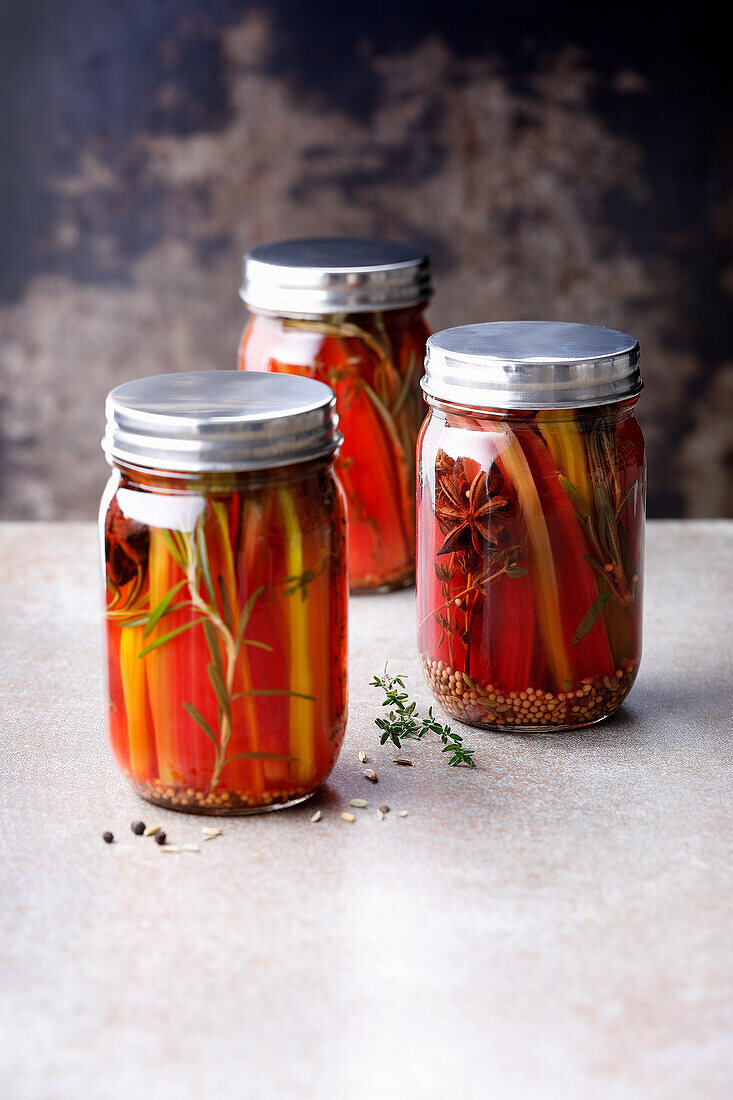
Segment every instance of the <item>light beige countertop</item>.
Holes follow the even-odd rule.
[[[730,1097],[733,1077],[731,914],[731,777],[733,522],[651,523],[648,542],[645,650],[639,679],[619,717],[583,733],[524,738],[465,730],[479,766],[473,771],[448,768],[434,739],[410,747],[414,768],[398,768],[375,734],[379,695],[367,683],[389,658],[391,671],[405,671],[421,706],[430,703],[415,653],[412,591],[351,601],[351,710],[345,749],[325,789],[304,806],[274,814],[220,822],[224,834],[194,853],[164,854],[152,841],[131,835],[132,819],[163,824],[172,842],[200,844],[203,820],[151,807],[134,796],[113,765],[103,730],[96,535],[91,524],[0,524],[0,729],[3,737],[0,882],[0,1094],[8,1100],[173,1097],[462,1097],[665,1100]],[[354,795],[371,802],[350,825],[338,816]],[[361,748],[380,777],[376,787],[362,777]],[[113,829],[119,843],[103,844],[104,829]],[[375,812],[381,802],[393,809],[382,822]]]

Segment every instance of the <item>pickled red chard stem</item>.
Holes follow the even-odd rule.
[[[557,576],[549,533],[538,492],[527,460],[515,434],[508,424],[497,425],[498,462],[503,465],[516,493],[527,530],[533,554],[534,575],[538,600],[538,616],[545,653],[556,684],[560,688],[572,679],[571,664],[563,634]]]
[[[480,594],[480,590],[470,573],[467,579],[467,586],[456,592],[451,593],[449,601],[429,612],[425,616],[418,624],[418,629],[424,625],[428,620],[445,610],[451,610],[455,605],[455,599],[463,599],[473,592]],[[487,586],[499,577],[506,573],[507,567],[505,566],[493,573],[488,575],[483,575],[479,578],[481,587]]]
[[[405,541],[406,553],[410,553],[410,540],[405,524],[413,509],[414,484],[410,459],[413,446],[404,417],[397,414],[404,401],[400,378],[390,355],[388,345],[360,326],[344,321],[334,322],[285,319],[285,327],[317,332],[331,338],[340,346],[346,362],[350,361],[348,349],[342,345],[344,339],[359,339],[377,356],[379,370],[384,373],[386,387],[391,392],[388,400],[386,391],[381,395],[359,372],[353,380],[356,387],[362,391],[373,406],[393,447],[397,468],[396,474],[398,489],[397,511],[400,518],[401,532]],[[384,485],[386,492],[389,485],[394,483],[394,471],[386,468]],[[393,400],[394,408],[389,407]]]
[[[243,697],[251,750],[257,753],[259,746],[258,721],[256,703],[253,697],[254,684],[250,666],[245,647],[240,647],[235,657],[243,686]],[[222,504],[215,507],[225,546],[225,582],[230,594],[229,598],[233,616],[232,629],[236,638],[239,634],[241,612],[236,593],[236,579],[233,556],[226,517],[226,510]],[[261,760],[253,756],[250,760],[250,771],[252,788],[257,796],[261,796],[265,787],[264,766]]]
[[[288,612],[290,619],[290,666],[289,745],[290,755],[295,758],[294,769],[298,781],[304,783],[309,781],[315,771],[315,760],[312,693],[312,675],[309,659],[308,594],[304,601],[298,593],[289,597]],[[293,496],[289,489],[283,487],[278,490],[278,498],[282,514],[286,537],[286,555],[287,571],[290,576],[302,576],[305,570],[304,561],[303,535]],[[311,700],[302,697],[311,695]]]
[[[188,713],[213,742],[215,750],[214,764],[209,785],[209,793],[217,787],[226,761],[226,753],[232,734],[231,709],[235,674],[239,649],[234,632],[239,636],[239,625],[230,627],[219,612],[216,600],[215,580],[211,575],[202,519],[199,519],[194,536],[187,534],[183,535],[185,552],[184,566],[192,605],[205,617],[204,630],[208,622],[220,639],[224,649],[223,677],[218,665],[215,640],[209,646],[213,662],[208,671],[218,700],[219,728],[217,739],[200,714],[188,705]],[[222,529],[226,576],[225,583],[232,593],[229,597],[229,614],[236,615],[236,597],[233,561],[225,511],[222,505],[213,502],[213,508]],[[205,600],[199,592],[199,573],[202,577],[212,603]],[[251,679],[245,675],[246,690],[251,690]],[[257,721],[253,711],[253,722]]]

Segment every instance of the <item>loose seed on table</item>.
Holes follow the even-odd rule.
[[[131,824],[131,829],[134,834],[139,836],[144,834],[145,829],[145,825],[142,821],[138,821]]]
[[[344,820],[352,824],[355,820],[355,815],[351,813],[347,812],[342,812],[340,816]]]
[[[370,769],[366,769],[363,773],[364,777],[368,780],[373,783],[378,783],[378,778],[377,773]]]
[[[198,846],[191,844],[186,844],[181,847],[181,851],[188,852],[199,852],[200,850]]]
[[[320,821],[322,816],[322,811],[319,809],[314,812],[310,819],[311,823],[316,823]]]
[[[365,799],[359,798],[352,798],[349,803],[351,807],[358,808],[368,808],[368,803]]]
[[[381,809],[377,809],[377,814],[378,820],[382,821],[384,819],[385,815],[385,814]]]
[[[106,844],[110,844],[114,842],[114,837],[113,833],[109,831],[105,831],[102,835],[103,839]]]
[[[159,832],[161,828],[158,824],[154,826],[150,826],[145,828],[143,832],[143,836],[147,837],[152,836]]]
[[[164,845],[166,842],[166,833],[161,831],[156,835],[155,840],[156,844],[160,845]]]
[[[358,754],[358,758],[361,763],[364,763],[368,760],[366,752],[362,750]]]
[[[162,852],[179,852],[180,850],[179,846],[168,845],[164,845],[160,847]]]
[[[399,817],[404,818],[408,816],[408,811],[404,810],[399,810],[398,814]]]
[[[394,763],[398,765],[408,766],[412,767],[414,765],[412,760],[404,757],[399,757],[394,759]]]
[[[204,835],[205,841],[208,841],[214,839],[222,834],[222,829],[214,827],[205,826],[201,828]]]
[[[390,809],[388,805],[381,805],[379,808],[380,812],[384,814],[388,813]]]

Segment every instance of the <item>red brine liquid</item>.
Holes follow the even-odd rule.
[[[425,411],[420,385],[428,329],[420,306],[313,319],[281,317],[253,313],[240,342],[238,364],[240,369],[300,374],[327,383],[335,391],[344,443],[335,465],[347,497],[349,516],[349,575],[352,590],[400,587],[413,581],[415,554],[415,443]]]
[[[347,594],[345,510],[342,493],[329,462],[320,460],[269,472],[177,477],[115,469],[101,506],[105,532],[106,654],[109,735],[117,763],[137,791],[152,802],[176,809],[223,815],[291,804],[311,794],[331,772],[343,740],[346,720],[346,632]]]
[[[518,732],[589,725],[609,715],[620,705],[634,681],[640,661],[645,500],[645,463],[643,438],[630,401],[591,409],[524,413],[465,409],[437,402],[423,428],[418,446],[420,478],[418,493],[418,604],[419,646],[425,673],[437,699],[446,710],[469,724]]]

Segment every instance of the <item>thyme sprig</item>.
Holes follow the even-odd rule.
[[[383,689],[385,696],[381,706],[392,708],[385,717],[375,719],[375,723],[381,731],[380,741],[382,745],[391,740],[397,748],[401,748],[402,739],[420,739],[426,731],[417,721],[417,705],[415,701],[408,703],[409,697],[405,691],[404,676],[390,676],[386,669],[383,677],[375,676],[370,686]]]
[[[428,708],[428,716],[421,718],[417,712],[417,702],[410,700],[405,688],[405,675],[390,676],[386,668],[383,677],[375,675],[370,685],[383,691],[385,695],[382,706],[391,708],[385,717],[375,719],[375,724],[380,730],[380,741],[382,745],[390,741],[398,748],[402,748],[402,741],[408,739],[421,740],[426,733],[434,733],[439,737],[443,745],[441,752],[451,754],[448,765],[454,767],[464,765],[471,768],[476,767],[473,750],[464,746],[462,736],[453,732],[448,725],[441,725],[434,715],[432,707]]]
[[[423,733],[429,731],[438,735],[444,746],[441,753],[451,753],[452,757],[448,761],[448,765],[452,767],[464,765],[472,768],[476,766],[473,756],[475,751],[464,746],[462,736],[452,731],[448,725],[441,725],[435,717],[431,706],[428,711],[428,717],[422,720]]]

